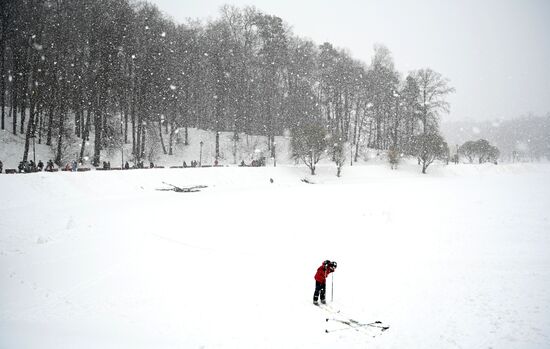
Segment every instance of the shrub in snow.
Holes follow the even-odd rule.
[[[442,160],[446,159],[449,153],[448,145],[439,134],[435,133],[427,133],[416,136],[413,143],[414,143],[415,154],[418,158],[419,162],[422,166],[422,173],[425,174],[428,167],[434,160],[438,159]]]
[[[292,131],[291,145],[292,153],[292,157],[295,159],[299,159],[305,163],[310,170],[312,175],[315,175],[316,164],[321,160],[327,148],[327,133],[324,125],[318,121],[313,123],[303,123],[295,127]]]
[[[392,170],[397,168],[397,166],[399,162],[399,156],[400,158],[399,151],[395,148],[391,147],[388,152],[388,161]]]
[[[343,167],[346,160],[346,143],[341,135],[336,135],[336,137],[332,137],[333,145],[333,160],[336,165],[337,169],[337,177],[341,177],[341,171]]]
[[[473,163],[474,159],[477,158],[480,164],[486,162],[492,162],[496,163],[500,155],[500,150],[496,147],[491,145],[488,141],[483,139],[479,139],[478,141],[469,141],[465,142],[462,146],[460,146],[458,151],[459,155],[466,157],[470,163]]]

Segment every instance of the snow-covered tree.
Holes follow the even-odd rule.
[[[326,152],[327,148],[327,132],[325,126],[320,122],[310,122],[297,125],[293,128],[292,133],[291,143],[292,157],[301,160],[310,170],[312,175],[315,175],[316,164],[322,159]]]
[[[422,173],[425,174],[428,167],[433,161],[438,159],[441,160],[445,159],[449,155],[449,150],[447,144],[444,140],[439,134],[435,133],[424,133],[415,137],[414,143],[415,147],[415,154],[419,161],[422,167]]]

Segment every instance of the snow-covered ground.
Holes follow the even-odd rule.
[[[334,166],[319,168],[319,175],[307,177],[316,184],[300,182],[309,172],[303,167],[165,169],[76,173],[39,173],[24,175],[0,175],[0,348],[440,348],[548,348],[550,344],[550,165],[436,165],[422,176],[414,165],[403,165],[399,171],[390,171],[386,165],[346,166],[343,178],[336,179]],[[336,330],[347,326],[325,320],[328,314],[311,304],[315,270],[324,259],[336,260],[339,266],[334,276],[334,307],[359,321],[384,321],[392,328],[373,339],[377,331],[345,329],[327,334],[324,329]],[[154,190],[166,187],[162,182],[183,186],[201,184],[209,186],[196,194]]]

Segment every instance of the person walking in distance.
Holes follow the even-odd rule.
[[[326,304],[325,296],[326,292],[326,279],[329,274],[335,271],[337,264],[335,261],[325,260],[319,268],[318,268],[314,278],[315,278],[315,290],[313,298],[313,305],[319,305],[318,301],[319,297],[322,304]]]

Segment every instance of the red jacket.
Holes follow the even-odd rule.
[[[315,278],[316,281],[320,283],[326,283],[326,278],[330,273],[334,271],[335,270],[331,267],[325,266],[326,265],[321,265],[317,270],[317,271],[314,278]]]

